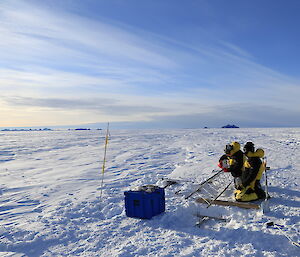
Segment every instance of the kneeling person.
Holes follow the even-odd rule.
[[[260,180],[264,171],[265,171],[265,166],[261,159],[264,157],[264,151],[261,149],[257,149],[255,152],[254,144],[251,142],[247,142],[243,149],[245,154],[247,158],[244,165],[244,169],[241,177],[242,183],[240,187],[235,192],[235,199],[238,201],[253,201],[259,199],[265,199],[266,195],[260,184]]]
[[[240,149],[240,144],[235,141],[230,144],[226,145],[224,150],[225,154],[220,157],[218,166],[224,171],[226,172],[230,172],[233,177],[235,178],[239,178],[242,174],[244,167],[245,158],[243,153]]]

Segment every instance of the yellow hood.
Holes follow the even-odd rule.
[[[235,141],[230,144],[234,147],[233,148],[230,152],[230,155],[232,155],[238,151],[240,150],[240,144],[237,142]]]
[[[263,149],[258,148],[255,152],[249,152],[247,153],[247,157],[257,157],[262,158],[264,157],[264,153]]]

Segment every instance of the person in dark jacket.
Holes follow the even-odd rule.
[[[265,169],[265,165],[261,160],[264,156],[264,150],[260,149],[255,150],[254,144],[251,142],[247,142],[244,147],[244,153],[247,158],[244,164],[244,169],[242,173],[241,180],[241,186],[235,192],[235,199],[238,201],[251,201],[259,199],[265,199],[266,195],[260,184],[260,180]]]
[[[219,163],[218,166],[224,170],[226,172],[230,172],[234,179],[235,187],[240,189],[241,185],[241,178],[244,168],[245,157],[243,152],[240,149],[240,144],[235,141],[230,144],[226,145],[224,150],[225,154],[219,159]]]

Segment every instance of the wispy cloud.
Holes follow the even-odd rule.
[[[28,115],[28,124],[35,112],[44,113],[52,110],[60,117],[56,120],[75,122],[73,111],[89,117],[81,122],[112,119],[133,121],[142,119],[147,120],[170,120],[174,117],[191,117],[212,120],[211,116],[215,115],[215,120],[221,117],[215,109],[217,105],[224,111],[226,106],[231,106],[230,110],[222,113],[224,118],[228,112],[243,121],[245,115],[251,120],[256,120],[251,111],[245,112],[240,111],[250,108],[253,112],[259,109],[251,106],[262,106],[286,117],[286,112],[299,108],[300,88],[299,80],[259,64],[251,53],[230,42],[203,37],[201,40],[193,40],[172,38],[120,23],[109,22],[86,17],[59,9],[46,8],[41,2],[29,2],[12,0],[0,2],[0,25],[0,92],[3,97],[0,103],[2,110],[1,117],[14,110],[16,114],[16,122],[25,108]],[[284,112],[276,111],[274,107],[288,110]],[[271,116],[264,108],[262,113]],[[197,30],[205,35],[205,29]],[[12,122],[11,118],[7,118],[7,123]],[[43,119],[41,114],[36,120]]]
[[[19,97],[13,97],[11,98],[5,98],[4,101],[8,104],[14,106],[25,106],[55,109],[76,111],[79,110],[92,110],[99,113],[104,113],[108,115],[119,116],[125,115],[129,115],[133,112],[136,114],[145,114],[151,113],[162,112],[168,109],[159,107],[152,106],[148,106],[141,104],[131,106],[123,104],[115,99],[105,98],[78,99],[54,98],[41,98]]]
[[[1,31],[4,36],[0,46],[19,51],[20,57],[25,57],[30,59],[42,57],[50,57],[53,55],[60,60],[59,56],[66,57],[70,55],[67,61],[74,55],[80,59],[94,56],[94,62],[96,57],[107,57],[121,59],[130,60],[158,67],[169,67],[175,64],[170,60],[156,51],[155,46],[130,32],[102,22],[89,19],[65,12],[55,14],[40,7],[29,5],[21,1],[12,1],[12,3],[2,2],[2,26]]]

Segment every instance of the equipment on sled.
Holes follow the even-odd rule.
[[[230,200],[232,195],[232,191],[234,190],[233,183],[231,175],[220,170],[216,173],[199,184],[198,185],[194,182],[185,180],[163,179],[165,183],[165,188],[172,185],[182,187],[178,190],[175,193],[184,197],[185,200],[192,198],[199,203],[205,203],[207,208],[208,208],[212,205],[233,206],[250,209],[258,209],[260,208],[259,204],[253,203],[248,203],[238,202]],[[188,187],[188,189],[183,189],[184,185]]]

